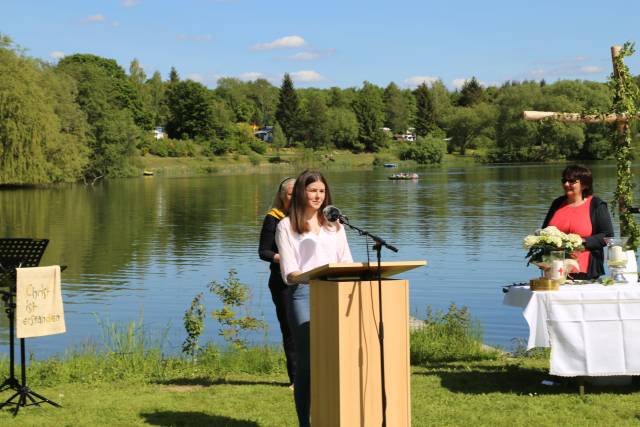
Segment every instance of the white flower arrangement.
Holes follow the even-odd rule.
[[[529,250],[526,257],[529,258],[528,263],[538,263],[543,261],[543,257],[553,251],[564,251],[566,257],[570,258],[574,252],[583,250],[582,238],[578,234],[568,233],[564,233],[553,226],[550,226],[536,231],[534,235],[529,235],[524,238],[523,243],[524,248]]]

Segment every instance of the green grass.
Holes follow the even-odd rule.
[[[193,366],[193,371],[173,371],[162,381],[143,382],[127,380],[103,382],[66,382],[44,386],[35,381],[30,384],[34,390],[63,405],[61,409],[48,406],[22,408],[15,419],[7,409],[0,412],[0,424],[22,426],[96,426],[101,425],[124,426],[146,425],[173,426],[295,426],[296,422],[292,393],[286,386],[286,374],[258,374],[228,373],[222,376],[198,373]],[[562,425],[615,426],[638,425],[640,413],[640,391],[637,386],[610,388],[588,387],[585,401],[579,397],[576,383],[569,381],[557,386],[542,386],[541,381],[548,378],[546,361],[533,359],[501,359],[493,361],[435,363],[428,366],[413,368],[411,385],[412,395],[412,417],[414,426],[523,426],[527,425],[552,426]],[[0,398],[7,398],[10,393],[4,392]]]
[[[399,161],[396,148],[392,147],[377,153],[354,153],[344,150],[314,151],[297,148],[281,149],[278,155],[273,151],[269,151],[264,155],[259,155],[255,153],[249,155],[230,154],[211,158],[201,157],[181,157],[175,158],[154,156],[149,154],[137,158],[135,164],[141,170],[152,171],[159,176],[191,176],[211,174],[264,173],[279,172],[283,170],[298,171],[308,168],[326,170],[361,169],[369,169],[387,163],[397,163],[404,168],[414,168],[420,166],[415,161]],[[446,154],[443,165],[456,166],[478,163],[472,155],[462,156],[455,154]],[[279,162],[271,162],[278,157]]]
[[[200,351],[195,359],[178,356],[166,356],[161,352],[162,339],[154,339],[144,332],[141,321],[122,326],[102,322],[103,334],[101,347],[86,346],[56,358],[32,362],[28,369],[29,386],[35,391],[62,405],[62,409],[49,406],[22,408],[15,419],[8,407],[0,411],[0,426],[127,426],[146,425],[171,426],[297,426],[292,392],[289,388],[282,351],[269,347],[253,347],[246,350],[225,349],[209,345]],[[576,381],[553,378],[559,385],[547,386],[541,384],[542,380],[551,378],[548,374],[548,352],[523,353],[516,357],[501,352],[484,350],[478,343],[482,332],[470,319],[469,313],[452,305],[447,312],[429,313],[424,327],[412,333],[412,360],[420,365],[412,366],[411,391],[413,426],[555,426],[559,425],[622,426],[640,425],[640,388],[636,385],[624,387],[597,387],[587,385],[587,398],[580,398]],[[8,363],[5,357],[0,362],[0,373],[8,374]],[[3,391],[0,401],[10,398],[12,391]]]

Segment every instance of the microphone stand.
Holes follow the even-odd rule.
[[[360,228],[350,224],[347,217],[340,215],[338,218],[339,222],[358,232],[360,236],[370,237],[374,242],[373,248],[375,249],[377,258],[376,278],[378,283],[379,309],[379,323],[378,334],[380,350],[381,375],[382,409],[382,427],[386,427],[386,414],[387,402],[385,378],[384,345],[384,331],[382,307],[382,288],[381,265],[381,256],[382,246],[390,250],[397,253],[398,249],[392,245],[388,244],[385,240]]]

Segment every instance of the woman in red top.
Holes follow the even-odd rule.
[[[573,165],[565,168],[562,174],[562,183],[565,195],[554,200],[541,227],[554,226],[564,233],[575,233],[582,237],[585,250],[577,254],[580,271],[571,276],[577,279],[595,279],[604,274],[604,253],[603,248],[605,244],[604,237],[613,237],[613,228],[609,212],[606,203],[597,197],[593,196],[593,180],[591,172],[588,168],[578,165]]]

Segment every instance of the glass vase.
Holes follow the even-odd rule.
[[[627,264],[627,256],[625,251],[625,247],[628,237],[609,237],[604,239],[607,246],[607,264],[609,268],[611,278],[616,283],[626,283],[627,281],[624,276],[624,272]]]

